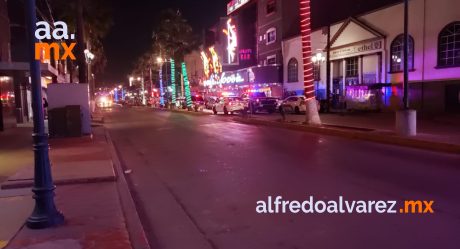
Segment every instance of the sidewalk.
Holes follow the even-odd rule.
[[[324,126],[340,128],[344,129],[357,130],[394,134],[395,118],[395,113],[347,113],[345,114],[320,114]],[[456,144],[460,145],[460,116],[453,115],[449,117],[445,116],[434,118],[419,116],[418,119],[418,134],[416,138],[426,140]],[[269,115],[260,114],[256,115],[252,115],[251,118],[269,121],[279,121],[282,117],[278,114]],[[286,117],[286,122],[301,123],[305,121],[305,115],[299,114],[301,115],[288,114]]]
[[[304,124],[305,119],[305,115],[300,115],[288,114],[283,122],[280,114],[263,114],[251,115],[246,118],[240,117],[234,117],[234,121],[250,124],[271,126],[328,135],[338,136],[375,142],[442,152],[460,154],[460,126],[459,117],[454,115],[440,119],[436,118],[418,117],[418,135],[415,137],[403,137],[396,135],[394,127],[395,121],[394,113],[348,113],[346,114],[321,114],[322,126],[309,126]]]
[[[24,226],[24,222],[31,213],[34,205],[30,188],[33,175],[33,164],[28,165],[2,183],[2,189],[9,189],[0,191],[0,218],[2,225],[0,231],[0,248],[17,249],[84,249],[123,249],[134,248],[131,241],[134,235],[130,231],[130,226],[133,222],[126,219],[126,190],[117,179],[114,167],[113,155],[103,127],[94,128],[92,137],[57,139],[50,140],[50,157],[52,164],[53,177],[57,185],[55,201],[58,208],[65,215],[65,224],[59,227],[40,230],[31,230]],[[135,248],[148,248],[148,246],[143,246]]]

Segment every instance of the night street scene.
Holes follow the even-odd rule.
[[[0,249],[460,249],[460,0],[114,0],[0,0]]]

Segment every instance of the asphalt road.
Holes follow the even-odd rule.
[[[128,176],[149,241],[154,249],[217,249],[260,249],[283,248],[334,249],[338,248],[355,249],[390,249],[427,248],[458,249],[460,244],[460,156],[443,154],[274,128],[245,125],[233,122],[230,118],[219,116],[197,116],[141,109],[118,109],[107,113],[107,125],[125,169],[133,171]],[[434,214],[303,214],[257,214],[256,209],[258,200],[267,200],[268,196],[282,196],[284,200],[306,201],[312,196],[317,200],[338,200],[341,195],[347,200],[398,200],[398,209],[404,200],[434,200]]]

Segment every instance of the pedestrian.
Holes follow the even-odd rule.
[[[286,120],[286,115],[284,110],[283,105],[280,105],[279,110],[280,114],[282,117],[282,121],[285,122]]]
[[[49,105],[47,99],[45,98],[43,98],[43,102],[42,105],[43,103],[44,118],[46,119],[48,114],[47,109]]]

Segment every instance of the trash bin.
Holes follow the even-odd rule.
[[[82,135],[82,120],[81,107],[78,105],[74,105],[70,106],[66,106],[67,132],[67,136],[72,137],[81,137]]]
[[[67,113],[66,108],[55,108],[50,110],[49,111],[48,115],[49,135],[51,137],[63,137],[67,136]]]

